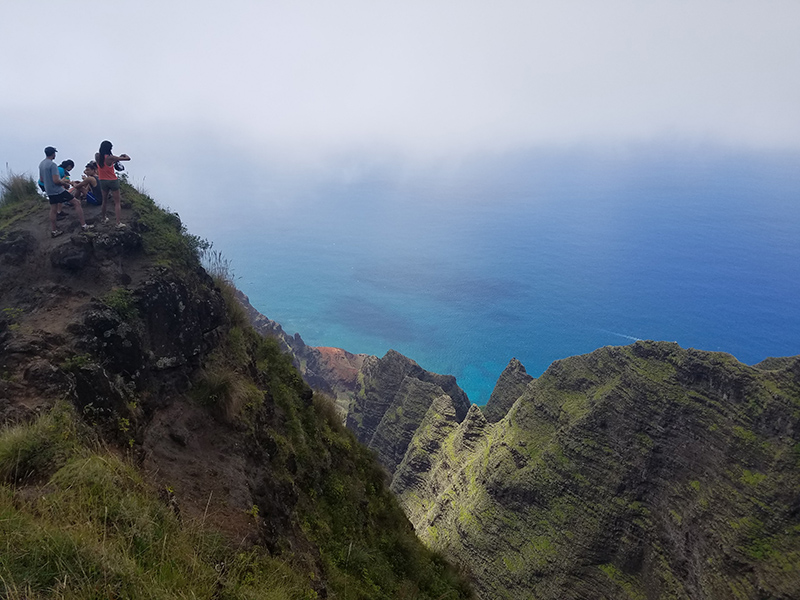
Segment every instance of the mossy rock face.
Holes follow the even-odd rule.
[[[393,471],[402,459],[411,437],[420,424],[435,398],[445,394],[453,399],[456,419],[460,422],[465,417],[470,405],[467,396],[458,386],[453,376],[436,374],[425,370],[412,360],[391,349],[383,358],[369,357],[363,362],[358,379],[358,386],[348,410],[346,423],[360,441],[377,451],[387,469]]]
[[[526,373],[525,368],[519,360],[513,358],[501,374],[487,403],[483,410],[486,419],[491,422],[496,422],[506,415],[508,411],[514,403],[522,394],[527,386],[534,378]]]
[[[554,363],[538,380],[528,382],[504,418],[493,424],[477,417],[477,407],[459,424],[440,403],[438,421],[428,414],[414,435],[392,483],[421,538],[463,565],[474,575],[481,598],[793,598],[800,586],[800,445],[800,358],[775,359],[756,367],[745,366],[726,354],[686,350],[669,343],[639,342],[629,347],[607,348]]]

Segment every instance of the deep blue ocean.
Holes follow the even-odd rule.
[[[672,148],[665,150],[522,152],[425,168],[402,168],[376,162],[367,167],[355,161],[324,173],[266,172],[234,220],[222,219],[209,237],[231,262],[239,285],[257,309],[312,345],[339,346],[351,352],[381,355],[392,348],[414,359],[427,370],[454,375],[474,403],[485,404],[499,375],[514,356],[536,377],[557,359],[642,339],[675,341],[685,347],[728,352],[749,365],[770,356],[800,354],[800,166],[796,156],[696,148]]]

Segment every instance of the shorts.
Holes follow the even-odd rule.
[[[99,180],[100,186],[102,190],[107,191],[119,191],[120,187],[119,180],[115,179],[116,180]]]
[[[54,205],[60,203],[68,203],[73,200],[73,196],[66,190],[56,195],[48,195],[50,205]]]

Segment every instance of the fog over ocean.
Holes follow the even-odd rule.
[[[798,155],[673,146],[608,151],[561,150],[515,152],[416,169],[387,160],[346,160],[324,171],[272,172],[264,161],[257,185],[239,186],[250,166],[217,163],[214,180],[193,193],[219,196],[216,212],[204,218],[178,206],[191,231],[206,236],[231,262],[239,285],[257,309],[312,345],[343,347],[350,352],[383,355],[389,348],[404,353],[428,370],[454,375],[474,403],[485,404],[500,373],[512,357],[518,358],[532,375],[539,376],[554,360],[640,339],[677,341],[681,346],[729,352],[745,363],[800,353],[800,163]]]

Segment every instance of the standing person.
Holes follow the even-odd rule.
[[[127,154],[123,154],[116,156],[112,154],[112,143],[106,140],[101,143],[99,151],[94,158],[98,166],[98,175],[102,192],[103,200],[101,215],[104,222],[108,221],[107,212],[107,203],[109,195],[113,197],[115,205],[116,228],[126,227],[121,221],[121,199],[119,182],[114,168],[115,164],[121,161],[127,161],[131,160]]]
[[[56,217],[59,203],[72,203],[80,222],[83,232],[91,229],[85,222],[82,208],[79,200],[75,199],[67,190],[70,186],[70,180],[60,177],[59,168],[54,161],[57,150],[51,146],[47,146],[44,151],[46,158],[39,164],[39,174],[50,204],[50,219],[51,237],[56,238],[64,232],[56,228]]]

